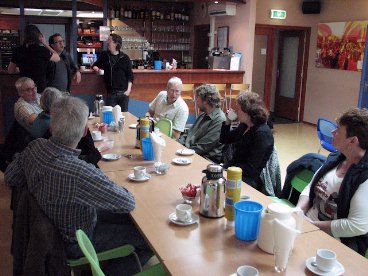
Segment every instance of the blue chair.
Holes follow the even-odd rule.
[[[328,151],[333,152],[337,150],[332,146],[332,142],[333,138],[332,131],[336,129],[338,127],[335,123],[324,118],[319,118],[317,124],[317,134],[320,141],[320,147],[318,151],[319,154],[322,147]]]

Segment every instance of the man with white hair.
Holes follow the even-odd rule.
[[[8,167],[5,173],[5,183],[10,186],[20,186],[27,185],[28,190],[35,198],[40,207],[58,229],[64,240],[67,257],[72,259],[83,256],[75,237],[76,230],[81,229],[89,236],[97,252],[114,248],[128,243],[134,245],[143,265],[152,256],[152,252],[127,215],[135,208],[135,199],[129,191],[113,182],[98,169],[94,166],[78,158],[80,151],[76,149],[77,144],[86,133],[89,110],[85,103],[80,99],[72,97],[65,97],[51,107],[51,129],[52,137],[47,140],[42,138],[32,141],[24,151],[20,153]],[[138,268],[133,256],[129,256],[108,262],[104,268],[104,272],[108,275],[117,275],[123,271],[129,275],[138,272]]]
[[[167,85],[167,91],[161,91],[156,97],[149,105],[149,111],[150,116],[158,119],[162,118],[166,118],[172,121],[173,131],[173,137],[177,140],[180,136],[181,132],[183,132],[189,115],[189,110],[187,105],[181,97],[182,86],[182,82],[180,78],[176,77],[169,78]]]
[[[37,93],[37,87],[32,79],[25,77],[21,77],[15,82],[15,86],[17,90],[19,97],[17,101],[14,106],[14,114],[15,118],[20,125],[26,129],[29,129],[30,126],[36,118],[38,114],[42,112],[42,109],[40,105],[40,94]]]

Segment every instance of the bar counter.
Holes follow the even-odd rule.
[[[181,78],[184,83],[192,83],[197,86],[204,83],[225,83],[230,85],[232,83],[242,83],[243,81],[244,71],[217,70],[203,69],[187,69],[165,70],[146,70],[133,69],[134,75],[134,82],[131,97],[133,99],[147,101],[152,101],[159,91],[167,89],[166,88],[167,81],[174,76]],[[94,95],[99,93],[104,94],[105,92],[104,86],[101,82],[102,76],[98,76],[94,71],[86,71],[82,73],[82,82],[78,85],[72,85],[71,90],[73,94],[86,93]]]
[[[160,90],[166,90],[166,85],[169,78],[176,76],[182,79],[183,83],[192,83],[197,86],[204,83],[227,83],[229,88],[231,83],[243,83],[244,71],[217,70],[201,69],[187,69],[165,70],[142,70],[134,69],[134,83],[132,88],[131,99],[149,102],[153,100]],[[4,142],[5,136],[10,127],[14,117],[13,112],[14,103],[18,97],[14,84],[20,75],[14,74],[10,75],[4,71],[0,71],[0,91],[1,95],[0,100],[0,143]],[[71,94],[86,100],[91,109],[96,94],[106,94],[104,85],[103,76],[98,75],[91,70],[82,71],[82,80],[80,84],[73,83],[71,89]],[[194,113],[192,104],[188,104],[191,113]]]

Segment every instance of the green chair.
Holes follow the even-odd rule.
[[[166,135],[171,138],[172,136],[172,121],[166,118],[160,118],[160,120],[156,123],[155,127],[159,128],[161,133],[165,134]]]
[[[134,247],[130,245],[123,246],[97,254],[91,242],[88,237],[83,230],[80,229],[76,231],[76,235],[78,243],[87,260],[87,263],[89,263],[92,271],[93,276],[105,276],[99,265],[99,261],[113,259],[127,256],[131,254],[135,255],[140,266],[140,263],[138,257],[134,251]],[[140,276],[167,275],[167,274],[162,264],[157,264],[135,275]]]
[[[305,187],[309,184],[312,179],[314,172],[306,169],[304,169],[294,176],[291,181],[291,186],[292,186],[288,199],[281,199],[277,197],[271,197],[272,200],[276,202],[285,204],[291,207],[295,207],[296,206],[289,201],[289,200],[294,189],[300,193],[302,192]]]

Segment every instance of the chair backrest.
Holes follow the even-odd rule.
[[[195,101],[194,100],[194,84],[183,84],[182,86],[181,97],[185,100]]]
[[[162,118],[156,123],[155,127],[158,127],[160,130],[160,132],[165,134],[166,135],[171,138],[172,136],[172,121],[166,118]]]
[[[195,84],[182,84],[182,93],[185,92],[189,92],[193,93],[194,85]]]
[[[242,83],[240,84],[231,84],[230,90],[231,92],[236,91],[245,90],[243,91],[248,91],[248,90],[250,86],[250,84]]]
[[[220,93],[221,97],[225,97],[224,96],[226,92],[226,84],[220,84],[216,83],[218,84],[213,84],[218,90]]]
[[[296,190],[300,193],[302,192],[304,188],[308,185],[313,177],[314,173],[314,172],[310,170],[305,169],[301,171],[294,176],[291,181],[292,188]]]
[[[76,232],[76,237],[79,245],[82,251],[88,260],[90,264],[93,276],[105,276],[105,275],[101,269],[99,263],[97,255],[95,250],[91,242],[88,237],[84,232],[83,230],[79,229]]]
[[[317,133],[320,140],[326,142],[330,144],[332,144],[332,141],[333,137],[332,132],[337,126],[335,123],[324,118],[319,118],[317,124]]]

